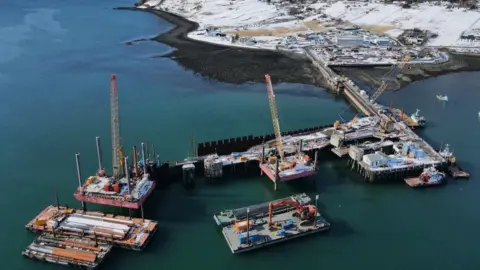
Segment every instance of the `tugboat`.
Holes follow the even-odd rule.
[[[439,151],[439,154],[446,159],[447,159],[448,165],[448,173],[455,179],[461,178],[468,179],[471,175],[467,172],[461,167],[459,165],[456,161],[456,159],[452,151],[449,150],[449,144],[446,144],[443,150]]]
[[[404,179],[404,180],[410,187],[415,188],[421,187],[436,186],[443,184],[446,177],[446,174],[437,170],[434,166],[430,166],[430,167],[424,169],[424,170],[420,175],[419,177],[411,178]]]
[[[415,113],[411,115],[411,119],[418,124],[419,127],[423,127],[425,125],[426,121],[424,117],[419,114],[420,110],[418,108]]]
[[[436,96],[438,100],[447,102],[448,100],[448,96],[444,95],[446,96],[438,95]]]

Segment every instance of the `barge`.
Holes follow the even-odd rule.
[[[97,135],[97,150],[99,163],[99,167],[96,175],[89,177],[83,182],[80,166],[80,153],[75,155],[76,159],[78,182],[78,187],[74,194],[75,198],[84,204],[85,202],[132,209],[141,209],[145,200],[147,199],[155,188],[156,183],[150,179],[150,175],[147,170],[157,164],[146,158],[146,151],[145,144],[141,142],[142,148],[142,159],[138,160],[138,153],[136,147],[133,147],[133,164],[129,164],[127,157],[122,158],[121,166],[122,170],[114,176],[107,175],[105,169],[102,167],[101,162],[99,137]]]
[[[318,211],[316,206],[309,204],[311,200],[306,194],[299,194],[293,196],[271,202],[254,205],[233,210],[226,210],[214,215],[214,219],[218,226],[222,227],[222,233],[232,253],[235,254],[249,251],[282,242],[328,230],[331,226],[322,216]]]
[[[88,269],[96,269],[103,261],[106,256],[112,249],[112,245],[102,242],[74,237],[44,233],[34,240],[21,254],[27,257],[36,260],[68,266],[73,266]]]
[[[409,186],[415,188],[422,187],[435,186],[442,185],[445,181],[446,176],[444,172],[440,172],[434,167],[432,166],[428,168],[425,168],[423,172],[421,173],[419,177],[412,178],[408,178],[404,180]]]
[[[158,226],[157,222],[151,220],[112,215],[99,212],[88,212],[81,210],[57,206],[49,206],[26,225],[26,229],[38,233],[53,233],[58,236],[63,236],[80,237],[84,239],[91,239],[105,242],[111,245],[139,251],[144,249],[156,231]]]

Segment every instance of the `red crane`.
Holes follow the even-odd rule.
[[[273,209],[280,206],[290,206],[295,207],[296,211],[293,216],[299,217],[303,220],[312,220],[314,219],[317,212],[317,210],[315,206],[311,205],[302,205],[299,203],[290,199],[285,200],[274,203],[269,203],[269,225],[272,225]]]

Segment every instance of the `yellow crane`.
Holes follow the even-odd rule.
[[[280,161],[283,162],[284,156],[283,149],[283,145],[281,137],[280,127],[279,124],[278,113],[276,105],[275,96],[273,89],[272,83],[271,82],[270,75],[266,74],[265,76],[269,101],[274,131],[275,134],[276,144],[277,149],[280,156]]]
[[[407,63],[411,58],[409,55],[406,55],[400,63],[398,63],[391,68],[383,77],[383,78],[382,82],[380,86],[370,98],[370,103],[374,103],[379,96],[385,91],[388,85],[388,80],[395,77],[404,68]],[[354,123],[358,121],[358,114],[347,124],[347,129],[351,128],[351,127]],[[335,129],[336,128],[340,127],[340,121],[337,120],[334,125]]]
[[[411,58],[409,55],[405,56],[403,60],[392,68],[389,72],[382,77],[388,79],[394,78],[402,69],[403,69],[406,64]],[[371,96],[370,101],[373,103],[386,89],[388,85],[388,84],[387,80],[382,80],[382,83],[375,93]]]

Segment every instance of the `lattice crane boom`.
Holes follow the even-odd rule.
[[[410,56],[406,56],[400,63],[395,66],[388,72],[383,77],[383,78],[390,79],[394,77],[403,69],[406,64],[411,58]],[[383,80],[381,85],[377,90],[371,97],[371,102],[374,102],[386,89],[388,85],[387,81]]]
[[[269,101],[273,125],[276,141],[277,150],[278,150],[280,156],[280,160],[283,161],[284,155],[283,151],[283,147],[279,123],[278,114],[273,87],[271,82],[270,75],[266,74],[265,76]]]
[[[118,93],[116,81],[116,75],[112,73],[110,83],[110,98],[111,120],[111,131],[112,151],[112,155],[113,177],[116,179],[120,179],[121,175],[123,161],[123,157],[122,150],[120,144],[119,114],[118,105]]]

